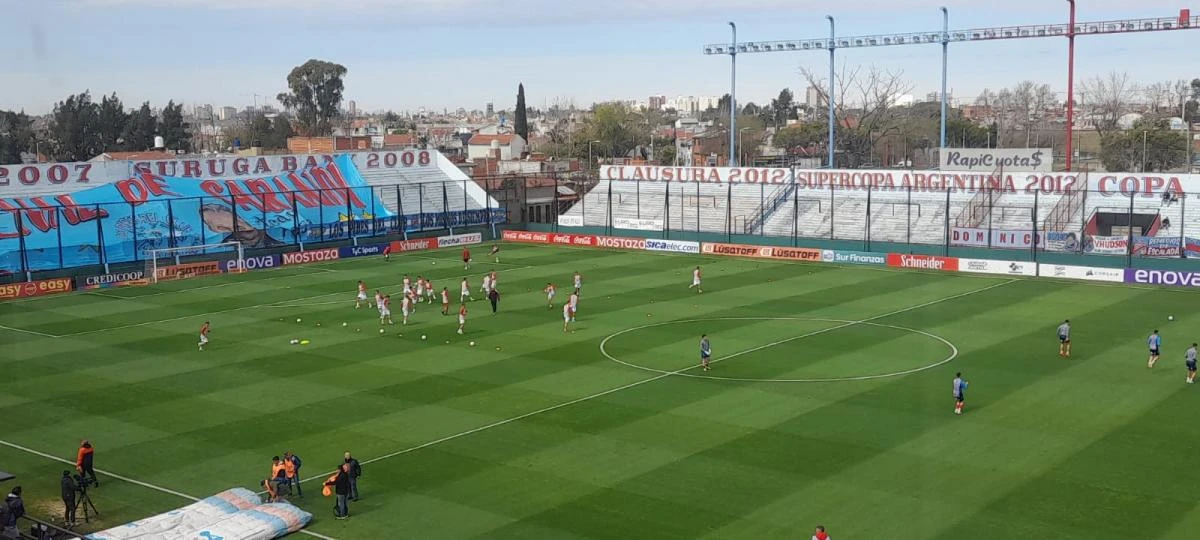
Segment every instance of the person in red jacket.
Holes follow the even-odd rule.
[[[827,534],[824,526],[817,525],[811,540],[831,540],[830,536]]]
[[[80,475],[85,476],[90,476],[95,486],[99,486],[98,478],[94,469],[93,461],[94,455],[94,449],[88,439],[83,439],[77,454],[76,468]]]

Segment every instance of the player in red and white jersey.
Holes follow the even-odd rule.
[[[481,289],[481,293],[485,296],[490,292],[492,284],[491,283],[491,274],[485,274],[482,279]]]
[[[564,305],[563,310],[563,329],[564,333],[569,332],[569,323],[574,320],[574,311],[569,303]]]
[[[547,296],[548,309],[553,309],[553,300],[556,293],[556,289],[553,283],[547,283],[547,286],[543,290]]]
[[[375,297],[375,305],[377,308],[382,309],[383,300],[384,296],[380,290],[376,290]]]
[[[426,279],[425,282],[426,299],[431,305],[435,302],[436,296],[436,291],[434,288],[434,286],[430,280]]]
[[[380,314],[380,324],[394,324],[391,316],[390,305],[390,295],[384,295],[381,299],[378,305]]]
[[[411,295],[405,295],[402,300],[402,314],[403,318],[402,323],[403,325],[407,325],[409,317],[412,313],[414,304]]]
[[[412,291],[412,285],[411,280],[408,275],[404,275],[402,283],[403,285],[402,290],[406,295]]]
[[[577,271],[573,274],[574,294],[577,295],[581,293],[582,283],[582,275]]]
[[[489,292],[497,288],[498,284],[498,273],[494,270],[489,273],[490,280],[489,283]]]
[[[210,328],[210,323],[206,320],[200,328],[199,336],[199,340],[198,347],[200,351],[204,351],[204,346],[208,344],[208,336]]]
[[[450,299],[449,295],[448,288],[444,287],[441,292],[442,310],[442,315],[448,315],[448,312],[450,304]]]
[[[362,304],[368,302],[367,287],[364,282],[360,280],[357,286],[356,309],[360,308]]]
[[[571,310],[571,322],[575,322],[575,315],[577,311],[577,308],[579,297],[578,293],[572,293],[569,298],[568,304]]]
[[[696,288],[698,292],[702,292],[701,288],[701,278],[702,274],[699,265],[693,271],[693,277],[691,286],[689,286],[689,289]]]
[[[464,302],[460,307],[458,317],[459,325],[457,331],[458,334],[463,334],[467,315],[467,307]]]
[[[463,278],[461,282],[460,297],[460,303],[465,302],[469,300],[473,300],[470,294],[469,283],[467,278]]]
[[[416,284],[416,302],[422,302],[426,294],[425,286],[426,282],[423,276],[418,276]]]
[[[497,264],[500,262],[499,257],[500,246],[498,244],[492,246],[490,255],[494,257]]]

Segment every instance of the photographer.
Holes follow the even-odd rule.
[[[61,491],[61,496],[64,506],[64,523],[66,527],[72,527],[75,525],[76,501],[76,493],[80,489],[72,477],[70,471],[63,471],[62,478],[60,483]]]
[[[12,489],[3,502],[7,509],[4,522],[0,524],[0,530],[3,534],[13,538],[18,538],[19,536],[17,525],[17,520],[25,515],[25,511],[23,501],[21,497],[22,489],[19,485]]]
[[[83,439],[77,455],[76,469],[81,476],[89,477],[97,488],[99,484],[93,465],[94,450],[88,439]]]

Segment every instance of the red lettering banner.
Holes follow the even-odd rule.
[[[959,270],[959,258],[922,255],[918,255],[890,253],[887,258],[887,264],[892,267],[944,271],[954,272]]]
[[[72,278],[56,278],[51,279],[0,285],[0,299],[10,299],[32,297],[68,292],[72,290],[73,282]]]

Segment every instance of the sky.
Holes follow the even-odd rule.
[[[156,107],[168,102],[241,106],[269,102],[286,87],[287,72],[312,57],[346,65],[345,99],[357,101],[358,110],[483,109],[490,100],[499,108],[512,108],[518,83],[525,83],[528,105],[538,107],[569,100],[580,106],[612,99],[644,99],[651,95],[722,95],[730,90],[730,57],[702,55],[704,44],[730,42],[729,20],[737,23],[739,41],[822,38],[830,31],[824,15],[833,15],[839,37],[941,29],[940,5],[949,8],[951,29],[1066,22],[1069,3],[1061,0],[845,0],[819,2],[804,0],[352,0],[344,3],[325,0],[0,0],[0,37],[6,65],[0,71],[0,108],[44,114],[67,95],[89,89],[95,95],[116,92],[129,107],[148,100]],[[1047,84],[1065,97],[1067,54],[1065,37],[951,45],[949,59],[949,88],[955,99],[969,101],[984,88],[997,89],[1028,79]],[[1117,69],[1143,83],[1200,77],[1200,29],[1182,31],[1082,37],[1077,39],[1077,81]],[[829,56],[822,51],[738,55],[738,101],[763,103],[788,86],[803,100],[802,68],[827,73]],[[837,65],[881,68],[903,73],[918,97],[939,89],[942,58],[937,44],[838,50]],[[1078,21],[1177,16],[1183,0],[1078,0]]]

